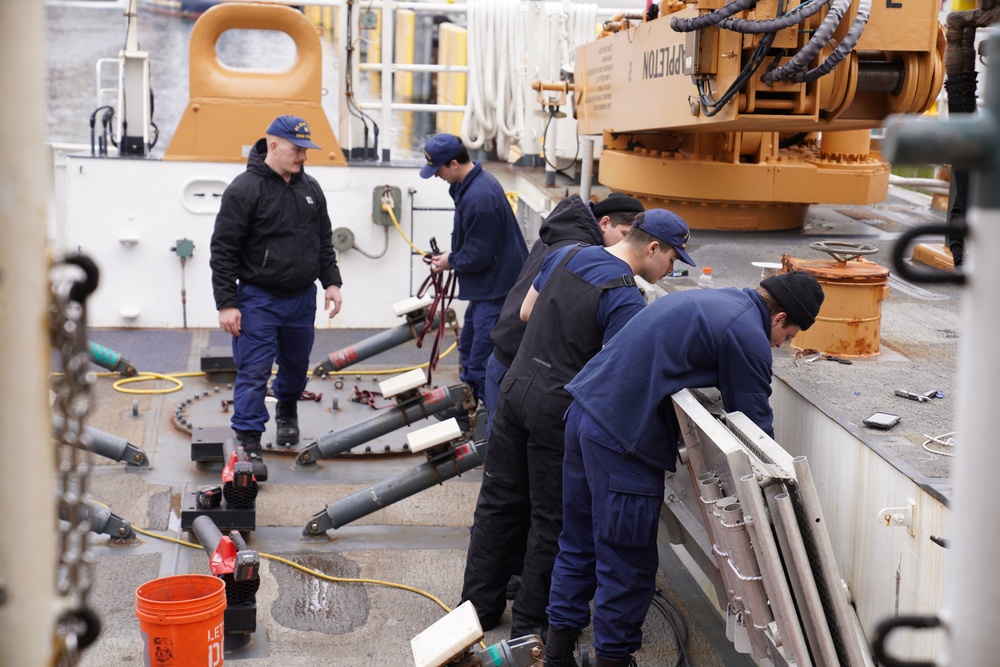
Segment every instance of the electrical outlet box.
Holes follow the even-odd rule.
[[[384,185],[386,186],[376,186],[373,190],[373,208],[372,219],[374,224],[389,227],[393,226],[393,220],[389,213],[383,210],[382,205],[382,198],[388,192],[392,199],[392,210],[397,222],[400,222],[401,214],[401,190],[399,187]]]

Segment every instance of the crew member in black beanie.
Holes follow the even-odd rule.
[[[593,599],[593,644],[599,666],[625,665],[642,644],[641,627],[653,597],[658,563],[657,530],[664,489],[664,471],[674,471],[680,432],[670,395],[686,388],[718,387],[726,410],[742,412],[773,438],[771,405],[772,347],[777,347],[814,323],[824,297],[820,284],[807,273],[793,271],[767,278],[757,288],[696,290],[672,293],[653,302],[631,319],[565,388],[575,398],[566,414],[563,474],[563,526],[550,589],[545,665],[572,666],[572,649],[581,631],[591,622],[590,604]]]

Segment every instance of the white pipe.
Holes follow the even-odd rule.
[[[1000,349],[993,343],[1000,320],[996,292],[1000,279],[1000,264],[994,256],[1000,247],[1000,210],[971,208],[968,217],[968,261],[964,267],[967,280],[963,297],[958,371],[960,400],[957,404],[957,428],[960,435],[962,448],[955,460],[954,504],[945,611],[941,614],[950,632],[949,644],[950,654],[942,664],[963,666],[995,664],[1000,651],[997,602],[1000,598],[1000,577],[989,568],[983,569],[983,557],[1000,552],[1000,529],[990,513],[983,513],[982,508],[990,506],[997,484],[997,471],[1000,467],[1000,448],[996,447],[995,426],[996,399],[991,389],[1000,370]],[[994,171],[991,178],[981,175],[978,187],[996,187]]]
[[[585,201],[589,201],[591,195],[593,175],[593,158],[595,141],[593,137],[589,136],[580,136],[581,168],[581,177],[580,196]]]
[[[55,610],[56,534],[56,510],[53,491],[55,474],[48,403],[49,354],[46,306],[46,207],[51,175],[51,162],[44,143],[47,132],[44,4],[32,2],[0,2],[0,61],[9,64],[0,69],[0,118],[18,121],[0,123],[0,146],[15,147],[16,159],[3,160],[0,169],[0,279],[0,346],[17,354],[0,365],[0,441],[3,445],[3,469],[9,473],[0,485],[0,576],[7,597],[0,607],[0,665],[45,665],[51,662]]]
[[[394,35],[394,11],[383,10],[381,14],[381,60],[384,74],[381,78],[381,92],[382,108],[379,146],[380,152],[376,157],[377,161],[382,161],[384,156],[389,154],[388,147],[391,143],[392,129],[392,104],[394,96],[394,82],[391,74],[390,74],[394,59],[395,40]]]

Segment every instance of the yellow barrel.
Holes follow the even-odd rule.
[[[889,269],[860,257],[845,262],[835,259],[805,260],[782,255],[783,271],[799,270],[810,274],[818,280],[824,291],[825,299],[813,326],[795,336],[791,343],[797,349],[814,349],[825,354],[841,357],[871,357],[880,353],[881,302],[888,297]]]

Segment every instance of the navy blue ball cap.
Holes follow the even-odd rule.
[[[311,141],[311,131],[308,123],[303,118],[287,115],[278,117],[270,124],[266,131],[266,134],[283,138],[302,148],[320,149],[320,147]]]
[[[664,209],[650,209],[641,214],[637,218],[633,225],[664,243],[668,244],[674,248],[683,262],[693,267],[697,266],[685,249],[690,237],[690,232],[686,222],[674,213]]]
[[[456,157],[464,146],[460,138],[452,134],[442,133],[431,137],[424,145],[424,155],[426,162],[420,172],[420,176],[425,179],[431,178],[442,165],[446,164]]]

